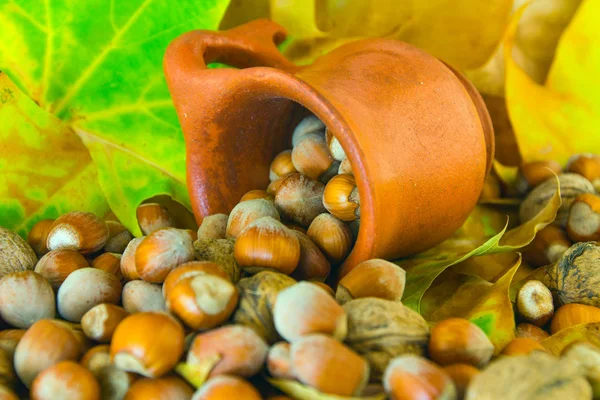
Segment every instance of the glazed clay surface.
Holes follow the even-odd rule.
[[[358,239],[351,254],[342,267],[342,275],[361,261],[375,257],[393,259],[425,250],[447,238],[459,228],[475,205],[493,158],[493,133],[488,113],[476,89],[462,76],[440,61],[414,46],[396,40],[368,39],[343,45],[307,66],[296,66],[285,59],[275,47],[286,37],[283,28],[269,20],[258,20],[225,32],[191,31],[174,40],[167,50],[164,61],[165,74],[186,140],[188,185],[194,213],[199,223],[207,215],[229,212],[246,191],[268,186],[269,164],[277,153],[290,146],[291,131],[308,110],[321,119],[341,143],[354,169],[361,200],[361,224]],[[217,61],[240,68],[207,69],[206,64]]]

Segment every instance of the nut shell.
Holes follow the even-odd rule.
[[[515,338],[505,346],[500,355],[509,356],[526,355],[534,351],[538,351],[547,352],[540,342],[534,339],[530,338]]]
[[[360,217],[360,203],[355,180],[353,175],[345,174],[340,174],[332,178],[325,187],[323,198],[323,203],[326,209],[334,216],[340,220],[350,222]]]
[[[600,322],[600,308],[586,305],[573,303],[565,305],[559,308],[552,319],[550,327],[550,331],[553,335],[558,332],[576,325]]]
[[[588,193],[577,197],[573,202],[570,209],[567,224],[567,231],[570,238],[575,242],[596,241],[600,241],[600,196]]]
[[[85,313],[81,320],[82,330],[89,339],[103,343],[109,343],[118,325],[128,314],[122,307],[112,304],[103,303],[95,306]]]
[[[23,383],[28,387],[30,386],[36,376],[42,371],[61,361],[68,360],[77,360],[82,352],[81,343],[70,327],[66,324],[55,320],[41,320],[32,325],[23,336],[16,347],[14,358],[14,364],[16,372]]]
[[[516,334],[517,338],[531,338],[540,342],[544,340],[550,336],[548,332],[534,325],[526,323],[520,323],[516,328]]]
[[[375,298],[362,298],[347,302],[343,307],[348,317],[348,333],[345,341],[349,347],[367,359],[371,367],[372,377],[378,379],[382,376],[388,363],[395,357],[404,354],[412,354],[421,355],[425,353],[429,335],[429,328],[425,320],[417,313],[398,302]]]
[[[266,363],[269,374],[273,377],[287,379],[295,379],[295,377],[292,368],[290,353],[290,344],[286,342],[278,342],[271,346],[267,355]]]
[[[194,393],[193,400],[223,400],[227,399],[262,400],[260,393],[248,382],[236,376],[221,375],[210,379],[206,382]]]
[[[564,228],[566,225],[570,207],[575,198],[580,195],[586,193],[594,193],[595,189],[589,181],[580,175],[568,173],[558,175],[560,183],[560,187],[562,203],[558,211],[554,224]],[[551,178],[534,188],[521,204],[519,211],[519,216],[522,223],[533,219],[542,209],[547,203],[556,191],[556,182],[555,178]]]
[[[148,378],[143,378],[135,381],[127,393],[124,400],[145,400],[149,399],[158,400],[190,400],[194,392],[190,385],[180,378],[176,376],[164,376],[166,377],[152,379]]]
[[[159,284],[155,284],[139,280],[135,280],[129,282],[124,285],[122,293],[122,298],[123,308],[129,313],[157,311],[166,311],[166,306],[161,287]]]
[[[297,280],[316,280],[321,281],[327,278],[331,270],[331,265],[325,256],[318,247],[310,239],[306,234],[298,230],[292,230],[298,239],[300,246],[300,258],[297,266],[290,276]]]
[[[238,325],[230,325],[202,333],[196,336],[187,355],[187,362],[192,365],[201,365],[217,356],[221,356],[219,360],[210,371],[210,377],[227,374],[231,374],[246,377],[251,377],[260,371],[266,359],[268,349],[267,345],[251,328]]]
[[[291,174],[275,182],[279,182],[275,195],[274,203],[282,218],[293,222],[304,227],[308,227],[315,218],[320,214],[326,212],[325,208],[322,201],[325,187],[323,184],[304,175],[300,174]]]
[[[233,321],[238,324],[250,327],[261,337],[270,344],[274,343],[280,338],[275,328],[273,320],[273,309],[278,293],[285,288],[291,286],[297,282],[287,275],[270,271],[262,271],[250,277],[241,279],[237,285],[239,293],[239,302],[238,307],[233,316]]]
[[[348,226],[331,214],[324,213],[316,217],[308,228],[307,235],[321,250],[332,264],[339,264],[345,259],[350,252],[353,244],[352,234]]]
[[[358,395],[367,384],[369,377],[369,364],[358,354],[336,340],[321,334],[313,334],[302,338],[291,345],[290,350],[290,355],[292,366],[292,371],[299,381],[324,393],[345,396]]]
[[[55,301],[54,292],[47,280],[40,275],[30,270],[19,272],[14,272],[5,276],[0,279],[0,315],[2,319],[17,328],[28,328],[36,322],[43,319],[53,319],[55,315]]]
[[[60,250],[53,250],[44,255],[38,262],[34,271],[47,279],[54,290],[58,290],[61,285],[71,273],[79,269],[89,267],[87,260],[77,251],[68,249],[62,249]]]
[[[464,398],[464,396],[469,385],[476,375],[477,376],[480,372],[480,370],[473,366],[468,364],[453,364],[443,368],[444,372],[450,377],[453,382],[457,392],[457,397],[460,399]]]
[[[159,377],[165,374],[173,368],[179,360],[184,351],[184,332],[182,326],[173,318],[166,314],[155,312],[144,312],[129,315],[117,326],[111,342],[110,353],[111,359],[116,366],[124,370],[137,373],[144,376],[152,378]]]
[[[129,281],[133,280],[140,279],[140,277],[137,271],[135,261],[135,255],[138,247],[145,237],[135,238],[129,242],[125,250],[122,255],[120,265],[122,275],[125,280]]]
[[[178,266],[194,259],[193,239],[190,231],[173,228],[164,228],[153,232],[141,241],[135,252],[135,264],[136,270],[142,280],[153,283],[162,283],[165,279],[169,272]]]
[[[147,203],[137,206],[136,213],[138,223],[143,235],[148,235],[160,229],[174,227],[173,221],[166,208],[158,203]]]
[[[333,164],[334,160],[329,151],[324,135],[317,133],[309,133],[300,138],[293,148],[291,157],[293,165],[298,172],[311,178],[317,180],[328,171]]]
[[[62,361],[46,369],[38,375],[32,383],[31,392],[31,396],[32,400],[54,400],[58,398],[68,400],[100,400],[100,386],[92,373],[79,364],[73,361]]]
[[[94,268],[83,268],[77,270],[69,275],[63,283],[57,293],[57,300],[58,310],[61,316],[68,321],[79,322],[85,313],[97,304],[106,303],[116,304],[120,301],[122,287],[119,279],[110,273]]]
[[[270,180],[273,181],[279,178],[287,175],[293,173],[297,172],[297,171],[293,164],[292,159],[292,150],[284,150],[275,157],[271,163],[270,167],[269,176]]]
[[[546,271],[548,275],[548,286],[550,290],[556,293],[560,304],[578,303],[595,306],[600,306],[600,270],[597,265],[600,261],[600,245],[595,242],[583,242],[572,245],[563,255],[556,264],[547,267]]]
[[[272,270],[288,274],[294,271],[297,266],[300,259],[300,245],[296,235],[282,223],[275,219],[267,216],[258,219],[247,226],[237,237],[234,247],[234,256],[239,266],[249,273],[255,273],[264,270]]]
[[[224,214],[214,214],[204,218],[197,232],[198,239],[225,239],[228,219],[228,215]]]
[[[548,288],[541,282],[537,280],[530,280],[523,285],[519,290],[517,294],[516,304],[518,312],[524,319],[539,327],[544,326],[552,317],[554,313],[554,307],[552,294]]]
[[[373,297],[396,301],[400,301],[403,295],[406,281],[406,272],[400,267],[388,261],[380,259],[372,259],[360,263],[339,281],[336,293],[336,300],[342,304],[348,301],[356,298]]]
[[[31,247],[34,251],[39,258],[48,252],[46,244],[47,237],[54,220],[50,219],[45,219],[37,222],[31,229],[28,234],[27,238],[27,242]]]
[[[112,274],[120,280],[123,278],[121,271],[120,266],[122,255],[117,253],[108,253],[108,252],[100,255],[91,261],[91,268],[96,268]]]
[[[561,165],[557,162],[553,160],[548,160],[546,161],[537,161],[526,163],[520,166],[518,170],[515,185],[518,193],[522,195],[526,194],[528,191],[554,176],[554,173],[559,174],[562,169]]]
[[[279,221],[280,217],[279,214],[272,201],[264,199],[255,199],[253,200],[249,200],[239,203],[232,209],[227,222],[226,235],[233,238],[237,237],[243,229],[253,222],[263,217],[271,217]]]
[[[24,240],[16,233],[0,226],[0,278],[5,275],[14,272],[34,269],[38,259],[34,251],[25,240]]]
[[[104,251],[114,253],[122,254],[125,250],[128,244],[133,238],[132,234],[128,231],[126,227],[119,222],[115,221],[106,221],[105,223],[109,231],[109,235],[106,243],[104,247]]]
[[[431,331],[431,336],[429,344],[429,357],[441,365],[448,365],[458,363],[464,363],[473,365],[479,367],[485,366],[490,360],[494,351],[494,347],[490,340],[482,330],[476,325],[465,319],[459,318],[451,318],[440,322],[433,327]]]
[[[52,225],[48,234],[46,245],[49,250],[68,249],[76,250],[84,254],[90,254],[102,249],[108,240],[109,232],[108,228],[105,223],[92,213],[75,211],[63,215],[56,219]]]
[[[300,282],[281,290],[277,296],[273,312],[274,325],[280,335],[289,342],[293,342],[307,335],[317,333],[328,334],[338,340],[344,340],[347,333],[347,316],[343,308],[323,289],[309,282]]]
[[[312,133],[318,133],[324,136],[326,127],[322,121],[314,115],[310,115],[302,119],[295,128],[292,134],[292,146],[296,146],[301,139],[306,135]]]
[[[166,300],[171,289],[181,280],[194,276],[207,274],[219,276],[229,280],[229,276],[221,266],[213,262],[207,261],[191,261],[181,265],[169,273],[162,286],[162,292]]]

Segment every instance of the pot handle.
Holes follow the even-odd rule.
[[[169,46],[165,54],[164,67],[167,74],[174,69],[196,74],[201,70],[208,70],[207,64],[214,62],[220,62],[238,68],[245,68],[261,66],[271,67],[291,72],[297,71],[299,67],[287,60],[276,47],[286,38],[287,33],[283,27],[268,19],[259,19],[225,31],[218,32],[201,30],[192,31],[184,34],[173,41]]]

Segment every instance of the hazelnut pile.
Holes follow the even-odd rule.
[[[344,164],[341,150],[325,132],[321,122],[312,117],[303,120],[294,134],[294,149],[278,155],[273,164],[269,191],[250,191],[229,215],[206,216],[197,232],[177,227],[166,208],[154,202],[140,205],[136,214],[143,236],[135,239],[122,224],[84,212],[71,212],[53,220],[39,221],[31,230],[26,241],[10,230],[0,228],[0,399],[179,399],[210,400],[233,399],[291,399],[276,391],[282,381],[296,382],[328,396],[403,399],[453,399],[590,398],[600,395],[600,350],[587,343],[576,343],[565,347],[560,358],[550,355],[542,342],[553,334],[583,323],[600,322],[600,244],[597,230],[600,212],[595,204],[600,168],[578,167],[584,158],[600,165],[600,158],[585,155],[574,160],[560,177],[563,205],[556,223],[542,230],[526,251],[530,263],[543,266],[543,277],[525,282],[518,291],[515,304],[517,323],[516,337],[496,356],[494,346],[483,330],[468,320],[453,317],[431,326],[422,316],[401,304],[407,274],[401,267],[379,258],[360,263],[333,287],[324,283],[333,268],[342,262],[352,248],[351,224],[359,223],[359,204],[354,183],[347,185],[335,204],[327,201],[327,188],[341,179],[353,179],[351,174],[330,172]],[[523,165],[520,174],[527,187],[521,213],[524,222],[551,195],[553,178],[546,162]],[[316,142],[323,148],[318,167],[298,162]],[[284,159],[291,160],[285,170],[276,167]],[[523,379],[526,370],[534,380]]]

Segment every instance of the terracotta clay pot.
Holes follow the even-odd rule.
[[[288,61],[275,47],[285,39],[285,29],[268,20],[258,20],[224,32],[191,31],[175,39],[166,51],[163,67],[185,137],[187,148],[187,178],[194,213],[199,223],[206,216],[217,213],[228,213],[248,190],[267,187],[270,162],[279,151],[290,147],[292,129],[309,110],[322,120],[343,146],[355,173],[361,201],[361,224],[357,243],[340,271],[344,274],[360,262],[374,257],[394,259],[427,249],[447,238],[459,228],[475,205],[493,158],[493,130],[487,110],[476,89],[460,74],[420,49],[399,41],[383,39],[366,39],[343,45],[307,66],[298,66]],[[206,69],[210,62],[221,62],[238,68]]]

